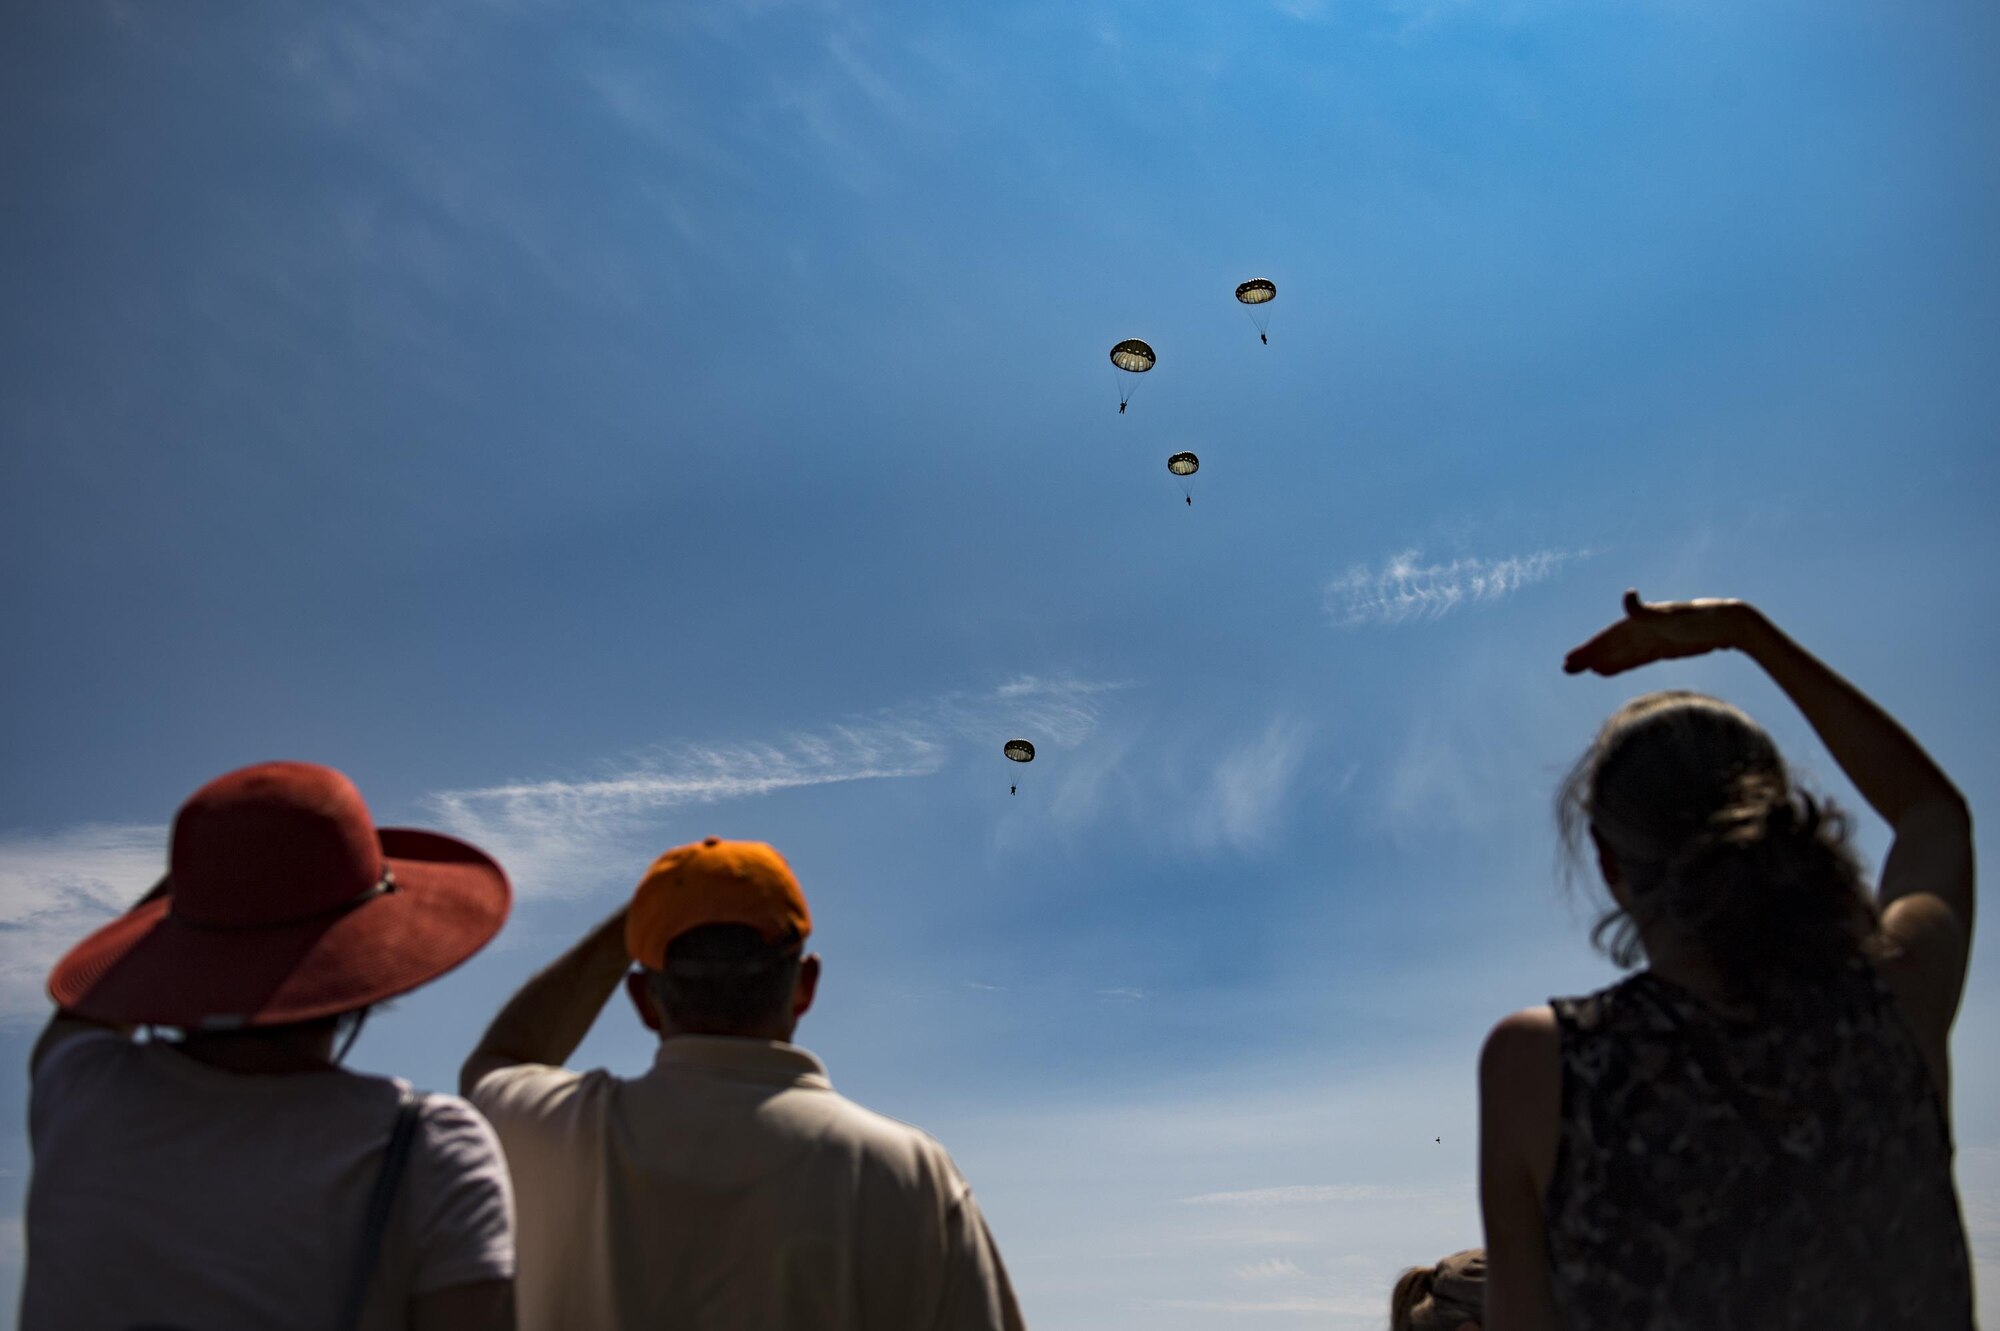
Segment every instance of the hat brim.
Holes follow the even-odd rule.
[[[192,927],[171,917],[172,891],[101,928],[74,947],[52,971],[48,991],[58,1005],[86,1018],[113,1023],[201,1029],[267,1026],[317,1019],[365,1007],[405,993],[453,969],[489,942],[506,920],[512,895],[505,873],[495,861],[469,844],[438,833],[385,827],[377,833],[395,888],[341,914],[268,928],[221,930]]]

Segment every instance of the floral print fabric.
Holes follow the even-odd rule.
[[[1572,1330],[1828,1331],[1836,1328],[1971,1327],[1970,1263],[1951,1172],[1952,1147],[1938,1095],[1895,1000],[1869,965],[1859,963],[1830,990],[1768,1005],[1786,1015],[1753,1022],[1725,1020],[1676,987],[1645,972],[1588,997],[1551,1000],[1561,1033],[1562,1103],[1558,1157],[1543,1208],[1555,1299]]]

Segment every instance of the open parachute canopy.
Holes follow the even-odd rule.
[[[1017,738],[1008,740],[1003,747],[1003,753],[1010,760],[1022,763],[1032,762],[1035,755],[1034,745],[1025,739]]]
[[[1276,293],[1275,285],[1269,280],[1260,278],[1240,283],[1235,290],[1236,300],[1247,305],[1257,305],[1274,300]]]
[[[1152,369],[1156,363],[1156,356],[1152,348],[1146,342],[1136,339],[1127,339],[1117,343],[1110,351],[1110,359],[1119,369],[1134,373],[1143,373]]]
[[[1193,452],[1180,452],[1170,456],[1167,463],[1168,469],[1173,475],[1183,477],[1194,474],[1199,468],[1199,459]]]

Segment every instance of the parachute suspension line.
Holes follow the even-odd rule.
[[[1199,460],[1193,452],[1183,451],[1171,455],[1167,461],[1167,469],[1179,484],[1183,491],[1184,503],[1191,508],[1191,482],[1187,479],[1199,470]]]
[[[1251,318],[1253,326],[1259,334],[1261,344],[1268,346],[1269,304],[1275,300],[1277,293],[1276,287],[1269,279],[1256,278],[1237,285],[1235,293],[1236,299],[1245,306],[1245,311]]]
[[[1110,353],[1111,362],[1119,373],[1120,381],[1119,413],[1123,415],[1136,389],[1137,376],[1151,370],[1156,362],[1155,353],[1149,345],[1138,339],[1126,339],[1114,345]],[[1125,380],[1127,375],[1133,376],[1130,381]]]
[[[1025,739],[1018,738],[1008,740],[1003,746],[1003,754],[1011,763],[1031,763],[1035,756],[1035,749],[1032,743]],[[1018,779],[1010,780],[1010,796],[1018,795]]]

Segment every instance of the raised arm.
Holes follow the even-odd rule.
[[[1943,771],[1900,725],[1862,692],[1795,642],[1752,606],[1738,604],[1738,646],[1767,672],[1795,703],[1862,796],[1891,826],[1900,828],[1912,811],[1933,804],[1954,804],[1963,809],[1963,799]]]
[[[1854,786],[1895,831],[1878,890],[1886,931],[1905,949],[1908,986],[1898,985],[1921,1031],[1941,1042],[1950,1025],[1963,989],[1974,915],[1975,883],[1970,813],[1961,793],[1918,743],[1871,699],[1788,637],[1751,605],[1730,599],[1650,604],[1627,592],[1624,617],[1569,654],[1564,669],[1612,675],[1655,661],[1733,647],[1754,659],[1799,708]]]
[[[574,1052],[631,965],[624,940],[626,908],[622,907],[545,969],[530,979],[502,1009],[463,1066],[460,1077],[461,1093],[469,1096],[480,1079],[497,1068],[517,1064],[562,1065]]]

